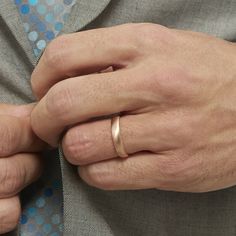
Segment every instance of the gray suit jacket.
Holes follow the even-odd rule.
[[[70,236],[78,235],[83,236],[211,236],[236,236],[236,187],[220,191],[200,194],[187,194],[154,190],[136,191],[126,191],[106,192],[88,186],[79,179],[75,170],[61,158],[61,166],[63,175],[64,197],[65,235]],[[204,32],[232,41],[236,41],[236,0],[101,0],[78,0],[64,29],[65,33],[86,29],[111,26],[128,22],[151,22],[165,25],[171,27]],[[18,14],[12,0],[0,0],[0,96],[1,102],[18,103],[27,103],[33,101],[30,85],[30,75],[36,62],[33,56],[31,47],[23,30]]]

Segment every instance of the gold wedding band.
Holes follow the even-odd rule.
[[[111,118],[111,128],[113,143],[118,156],[124,158],[128,157],[128,155],[125,150],[121,135],[120,126],[120,116],[116,116]]]

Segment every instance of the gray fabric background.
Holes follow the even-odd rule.
[[[65,207],[65,236],[72,236],[176,236],[236,236],[236,187],[216,192],[200,194],[191,194],[168,192],[155,190],[106,192],[89,187],[79,179],[74,168],[67,164],[62,158]],[[130,22],[150,22],[162,24],[170,27],[205,32],[230,41],[236,41],[236,0],[113,0],[78,0],[68,23],[64,29],[65,33],[86,29],[110,26]],[[12,1],[2,0],[0,4],[0,96],[1,102],[20,103],[25,103],[33,100],[29,83],[31,71],[36,62],[33,58],[32,52]]]

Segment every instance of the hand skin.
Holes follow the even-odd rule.
[[[67,131],[62,141],[64,153],[69,162],[79,166],[79,173],[83,180],[95,187],[108,190],[143,189],[155,188],[166,190],[188,192],[206,192],[226,188],[236,184],[236,49],[235,44],[199,33],[170,29],[154,24],[129,24],[110,28],[93,30],[59,37],[49,45],[32,75],[32,87],[37,97],[41,99],[34,109],[31,115],[32,128],[40,138],[52,145],[57,145],[63,132]],[[126,151],[130,154],[128,159],[118,158],[113,147],[111,136],[110,119],[101,119],[96,121],[92,118],[110,115],[121,112],[121,131]],[[115,70],[106,73],[100,72],[111,66]]]
[[[37,153],[45,147],[45,143],[39,140],[33,132],[30,125],[30,114],[34,105],[15,106],[4,104],[0,104],[0,135],[1,139],[0,144],[0,234],[8,232],[14,229],[18,224],[21,211],[20,203],[18,193],[25,187],[34,181],[40,176],[42,169],[42,161]]]

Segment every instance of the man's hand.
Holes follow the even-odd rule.
[[[234,44],[199,33],[175,30],[152,24],[132,24],[78,33],[60,37],[49,45],[32,75],[32,86],[36,95],[41,100],[32,112],[31,123],[36,134],[51,145],[57,145],[64,131],[68,130],[61,143],[66,157],[72,164],[79,165],[79,173],[88,184],[104,189],[137,189],[154,188],[177,191],[194,192],[202,192],[225,188],[236,184],[236,49]],[[110,119],[103,118],[116,113],[121,113],[121,130],[126,151],[130,154],[126,160],[118,158],[113,146],[111,135]],[[114,71],[105,73],[100,71],[112,66]],[[99,118],[96,122],[93,118]]]
[[[0,234],[8,232],[15,228],[18,223],[21,211],[18,193],[25,187],[37,179],[41,173],[42,167],[41,161],[38,155],[33,153],[39,151],[46,145],[36,137],[33,132],[30,125],[30,112],[32,111],[33,105],[21,106],[15,106],[3,104],[0,104],[0,138],[1,136],[0,145]]]

